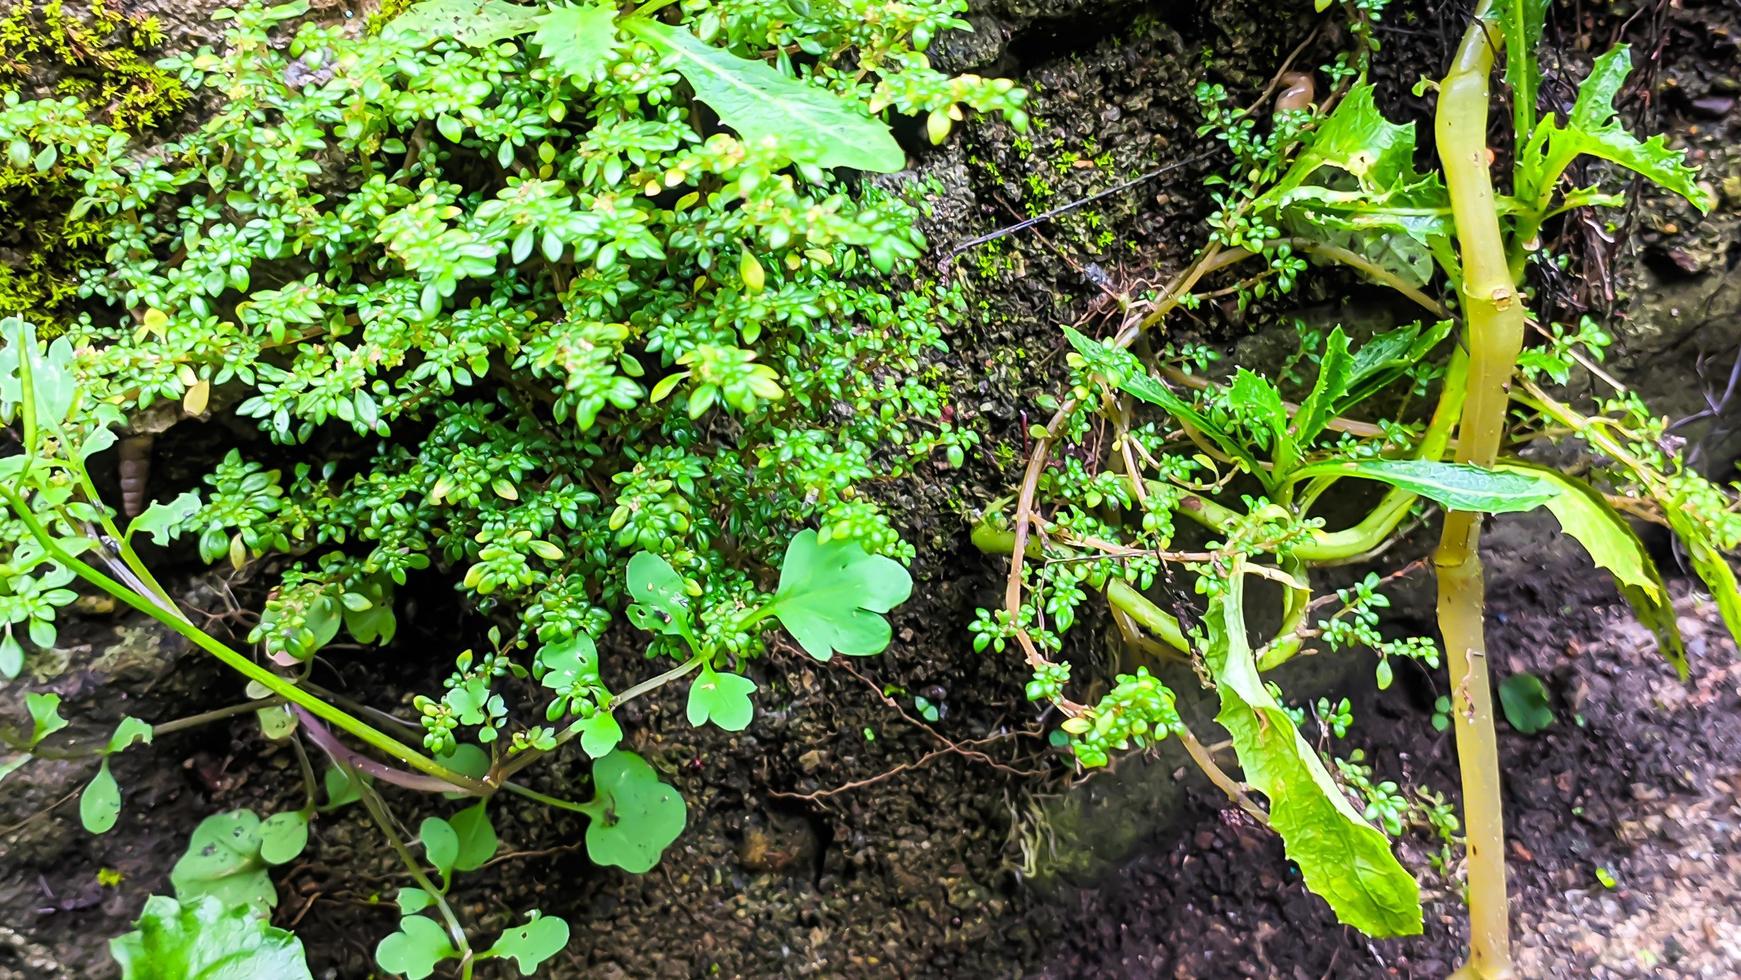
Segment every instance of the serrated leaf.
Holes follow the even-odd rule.
[[[444,819],[437,817],[428,817],[421,823],[418,837],[424,848],[426,857],[445,879],[451,878],[460,847],[459,838],[453,827]]]
[[[1389,386],[1418,364],[1452,333],[1455,321],[1443,320],[1424,328],[1419,324],[1411,324],[1377,335],[1354,351],[1347,393],[1336,401],[1332,414],[1339,415]]]
[[[179,899],[186,903],[204,896],[214,897],[227,907],[246,906],[264,914],[277,904],[277,893],[266,871],[266,864],[260,856],[260,818],[250,810],[235,810],[210,816],[201,821],[190,837],[187,850],[171,870],[171,882]]]
[[[459,956],[444,928],[432,919],[419,914],[402,919],[399,930],[383,938],[376,947],[375,961],[384,971],[413,980],[421,980],[433,974],[436,963]]]
[[[122,804],[119,786],[110,771],[106,757],[101,763],[97,773],[80,794],[79,811],[82,824],[87,831],[93,834],[102,834],[113,828],[118,818]]]
[[[1240,462],[1248,472],[1263,478],[1267,475],[1243,440],[1232,436],[1149,374],[1135,357],[1128,352],[1097,342],[1067,326],[1063,333],[1092,370],[1107,377],[1118,388],[1142,400],[1161,408],[1180,422],[1189,425],[1210,441],[1225,455]]]
[[[602,78],[602,71],[621,44],[615,29],[616,8],[614,4],[600,2],[591,4],[552,6],[537,18],[538,27],[533,39],[548,62],[571,79],[581,82],[593,82]]]
[[[1338,325],[1329,333],[1313,388],[1294,417],[1294,436],[1301,447],[1309,447],[1336,413],[1335,408],[1347,393],[1354,378],[1355,360],[1349,351],[1348,337]]]
[[[1686,165],[1683,151],[1671,149],[1661,133],[1641,142],[1619,122],[1612,102],[1631,70],[1630,48],[1622,44],[1596,59],[1590,74],[1580,86],[1576,102],[1563,125],[1551,114],[1541,119],[1518,158],[1518,197],[1532,206],[1545,208],[1559,177],[1574,160],[1583,155],[1594,156],[1633,171],[1656,184],[1685,198],[1702,212],[1708,212],[1715,202],[1698,181],[1698,171]]]
[[[707,44],[686,30],[636,16],[618,25],[677,59],[677,68],[703,102],[749,146],[774,148],[793,161],[825,168],[848,167],[866,171],[892,173],[905,168],[907,158],[885,124],[869,115],[862,105],[812,83],[785,75],[763,62],[746,59]]]
[[[1242,570],[1236,569],[1227,591],[1212,599],[1208,612],[1210,631],[1205,660],[1215,680],[1222,707],[1215,719],[1231,734],[1244,778],[1269,800],[1271,826],[1282,838],[1287,856],[1299,866],[1307,887],[1328,902],[1340,921],[1377,938],[1421,933],[1422,915],[1417,884],[1395,857],[1385,836],[1360,816],[1290,719],[1265,689],[1244,633]]]
[[[453,869],[460,872],[476,870],[496,855],[499,844],[497,835],[490,821],[483,801],[462,810],[452,817],[450,824],[457,837],[458,847]]]
[[[301,854],[306,847],[308,836],[308,815],[298,811],[276,813],[261,823],[259,830],[259,855],[265,861],[272,865],[284,864]]]
[[[185,903],[166,896],[149,896],[134,931],[110,940],[109,950],[120,968],[122,980],[236,980],[260,978],[275,980],[312,980],[301,942],[290,932],[274,927],[264,918],[243,907],[229,907],[209,896]]]
[[[701,675],[691,684],[687,704],[687,716],[690,724],[698,727],[710,721],[723,730],[736,732],[744,730],[753,718],[754,706],[750,696],[758,687],[747,677],[729,673],[718,673],[710,669],[704,669]]]
[[[198,493],[190,490],[182,493],[168,502],[154,501],[130,522],[126,533],[129,537],[140,532],[148,534],[154,543],[160,546],[167,546],[181,526],[196,514],[202,506]]]
[[[1266,441],[1268,448],[1274,453],[1281,454],[1283,445],[1292,442],[1288,432],[1289,418],[1279,390],[1265,378],[1242,367],[1237,369],[1235,376],[1228,389],[1228,397],[1235,408]]]
[[[881,652],[891,640],[891,628],[884,615],[909,597],[912,581],[905,569],[893,559],[867,554],[857,542],[839,539],[820,544],[815,530],[804,530],[791,540],[784,558],[779,586],[768,609],[814,659],[828,661],[836,651],[856,657]]]
[[[1434,501],[1451,510],[1491,513],[1505,513],[1525,511],[1546,504],[1561,491],[1559,485],[1536,474],[1518,469],[1495,469],[1468,464],[1421,460],[1340,460],[1311,464],[1293,472],[1289,478],[1294,481],[1321,476],[1333,476],[1371,479],[1397,487]]]
[[[539,16],[537,8],[518,5],[504,0],[425,0],[412,6],[390,23],[387,30],[401,35],[420,38],[426,41],[447,37],[472,46],[485,46],[529,32],[537,27]]]
[[[674,788],[661,782],[650,764],[639,756],[626,751],[616,751],[595,762],[592,772],[597,794],[589,809],[590,822],[585,836],[589,855],[596,863],[619,867],[634,873],[644,873],[654,866],[663,852],[681,833],[687,820],[687,807],[681,795]]]
[[[1657,637],[1659,649],[1683,681],[1690,675],[1686,652],[1673,603],[1663,576],[1627,519],[1612,507],[1600,493],[1581,480],[1548,469],[1507,462],[1500,469],[1524,469],[1559,484],[1563,491],[1545,504],[1564,532],[1579,542],[1597,566],[1608,570],[1640,621]]]
[[[566,921],[558,917],[547,917],[533,909],[526,924],[505,930],[485,955],[515,959],[521,976],[532,976],[540,965],[561,951],[566,945],[570,936],[570,929]]]
[[[1511,675],[1497,686],[1502,712],[1511,726],[1521,734],[1532,735],[1550,727],[1555,719],[1548,690],[1540,677],[1526,672]]]

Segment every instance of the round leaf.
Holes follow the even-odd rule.
[[[616,751],[595,762],[593,775],[597,792],[586,837],[588,853],[594,861],[640,874],[654,867],[664,849],[680,835],[686,823],[687,811],[684,799],[673,787],[660,782],[654,770],[642,757],[626,751]]]
[[[261,858],[270,864],[282,864],[294,859],[305,849],[308,837],[308,815],[299,811],[276,813],[261,824],[259,831],[260,844],[259,851]]]

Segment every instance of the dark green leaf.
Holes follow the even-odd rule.
[[[1541,678],[1529,673],[1518,673],[1510,676],[1500,683],[1498,692],[1502,710],[1509,724],[1520,733],[1530,735],[1549,727],[1555,720],[1548,691]]]
[[[1300,446],[1309,447],[1336,413],[1335,409],[1355,379],[1355,359],[1350,355],[1347,336],[1338,325],[1328,336],[1313,389],[1302,403],[1294,419],[1294,434]]]

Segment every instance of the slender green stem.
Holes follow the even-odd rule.
[[[472,955],[469,941],[453,910],[445,897],[445,889],[437,887],[394,828],[393,820],[375,790],[351,769],[350,775],[366,808],[415,882],[433,901],[445,925],[454,948],[461,953],[461,960],[468,974]]]
[[[1456,453],[1457,462],[1492,465],[1504,434],[1510,386],[1524,334],[1525,308],[1507,254],[1495,204],[1487,147],[1490,78],[1495,48],[1504,39],[1492,0],[1482,0],[1441,85],[1436,120],[1437,147],[1452,202],[1461,259],[1469,361]],[[1455,976],[1480,980],[1512,975],[1500,777],[1484,631],[1484,582],[1479,554],[1480,514],[1454,511],[1447,514],[1434,562],[1439,582],[1438,614],[1449,666],[1468,850],[1469,958]]]
[[[499,767],[488,780],[494,783],[499,784],[515,773],[554,751],[582,733],[585,724],[585,720],[572,723],[556,737],[555,744],[549,749],[529,749]],[[696,655],[668,671],[642,681],[611,698],[610,706],[612,710],[623,704],[684,676],[703,665],[705,659]]]
[[[301,707],[374,748],[418,770],[470,792],[486,796],[493,792],[493,787],[451,769],[370,726],[236,652],[186,620],[173,615],[150,600],[67,552],[53,539],[23,499],[9,487],[0,487],[0,494],[54,560],[121,601],[165,625],[249,680],[255,680],[274,694]]]

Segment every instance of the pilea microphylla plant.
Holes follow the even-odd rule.
[[[14,445],[0,460],[0,675],[30,672],[79,590],[98,590],[159,621],[247,681],[246,702],[154,725],[128,717],[113,734],[79,806],[86,827],[100,834],[129,813],[106,756],[165,733],[250,712],[300,759],[307,804],[288,813],[217,813],[195,830],[172,884],[113,950],[127,976],[193,975],[218,960],[255,975],[308,976],[297,940],[264,920],[277,897],[268,872],[302,852],[321,813],[360,802],[411,876],[396,898],[404,921],[375,951],[381,969],[412,978],[508,958],[528,976],[568,942],[568,924],[536,910],[486,944],[474,944],[448,897],[455,876],[482,866],[498,849],[490,815],[504,793],[587,816],[586,851],[597,862],[643,873],[683,831],[687,807],[650,761],[625,749],[619,708],[668,684],[687,685],[687,721],[738,732],[754,722],[759,683],[745,670],[780,627],[815,659],[879,653],[891,642],[887,613],[909,596],[908,546],[869,492],[869,480],[959,463],[977,437],[946,420],[947,394],[922,374],[962,301],[909,275],[922,246],[915,202],[854,180],[853,173],[900,171],[907,159],[881,115],[919,118],[934,142],[970,111],[994,111],[1024,129],[1023,93],[1007,81],[937,73],[922,53],[934,36],[964,27],[959,0],[907,3],[658,0],[637,4],[427,0],[362,32],[308,20],[306,3],[225,11],[227,47],[166,60],[181,83],[214,96],[215,116],[148,154],[107,125],[73,113],[54,131],[11,125],[33,102],[0,104],[0,131],[17,134],[6,159],[83,188],[67,214],[109,245],[78,287],[84,312],[50,343],[19,317],[0,326],[0,414]],[[455,588],[478,639],[407,719],[332,693],[314,658],[392,643],[412,580]],[[242,641],[197,627],[141,554],[177,540],[270,586]],[[158,488],[150,478],[151,437],[185,418],[217,415],[263,434],[227,450],[196,489]],[[30,734],[8,732],[3,773],[37,759],[91,756],[63,746],[57,695],[29,694]],[[519,781],[526,766],[563,749],[592,759],[590,799],[549,795]],[[389,810],[388,788],[461,797],[456,813],[425,818],[412,840]],[[650,669],[606,663],[600,638],[621,618],[640,631]],[[105,502],[97,488],[119,459],[122,497]]]
[[[1671,527],[1732,632],[1741,634],[1741,597],[1722,554],[1741,543],[1736,497],[1699,476],[1666,448],[1664,425],[1626,390],[1579,407],[1548,390],[1581,368],[1597,376],[1608,336],[1595,324],[1537,323],[1530,312],[1532,269],[1557,260],[1541,247],[1543,226],[1570,209],[1620,204],[1621,195],[1571,181],[1571,165],[1594,157],[1590,176],[1626,169],[1707,209],[1710,194],[1661,137],[1638,139],[1617,121],[1613,101],[1632,64],[1624,46],[1597,57],[1567,114],[1537,113],[1545,0],[1482,0],[1436,93],[1436,169],[1419,170],[1414,129],[1384,118],[1363,70],[1382,3],[1348,4],[1357,49],[1322,70],[1332,84],[1318,104],[1257,116],[1211,85],[1199,89],[1211,134],[1235,156],[1231,175],[1217,180],[1206,245],[1162,292],[1120,298],[1123,317],[1099,340],[1067,327],[1073,383],[1048,423],[1036,426],[1021,486],[986,513],[974,536],[984,551],[1012,556],[1003,606],[982,612],[973,629],[976,647],[1019,651],[1035,671],[1027,696],[1062,712],[1061,729],[1082,766],[1107,765],[1113,753],[1175,737],[1217,786],[1280,836],[1307,884],[1346,923],[1378,937],[1422,930],[1418,884],[1393,855],[1388,837],[1416,819],[1447,837],[1457,829],[1448,807],[1429,794],[1412,803],[1352,754],[1332,768],[1304,732],[1313,721],[1326,748],[1353,722],[1348,702],[1294,709],[1265,673],[1307,653],[1365,650],[1375,654],[1378,686],[1388,687],[1398,657],[1449,670],[1447,704],[1461,763],[1471,948],[1460,977],[1510,975],[1500,782],[1483,629],[1479,538],[1483,516],[1543,508],[1611,575],[1683,679],[1688,668],[1667,586],[1626,517]],[[1310,264],[1340,267],[1402,295],[1424,318],[1366,337],[1300,327],[1300,355],[1274,376],[1213,370],[1210,351],[1156,341],[1171,311],[1217,299],[1250,300],[1290,290]],[[1444,516],[1431,564],[1438,578],[1440,640],[1383,630],[1384,578],[1377,574],[1320,596],[1319,569],[1371,559],[1436,511]],[[1106,686],[1073,676],[1061,642],[1090,593],[1103,597],[1139,668]],[[1175,710],[1175,694],[1148,665],[1185,664],[1215,696],[1241,775],[1227,773]],[[1579,478],[1513,455],[1548,437],[1577,441],[1597,462]],[[1508,139],[1489,149],[1491,77],[1499,53],[1512,107]],[[1493,160],[1509,160],[1509,188],[1496,191]],[[1105,692],[1089,704],[1071,698],[1082,688]],[[1544,344],[1521,350],[1532,328]]]

